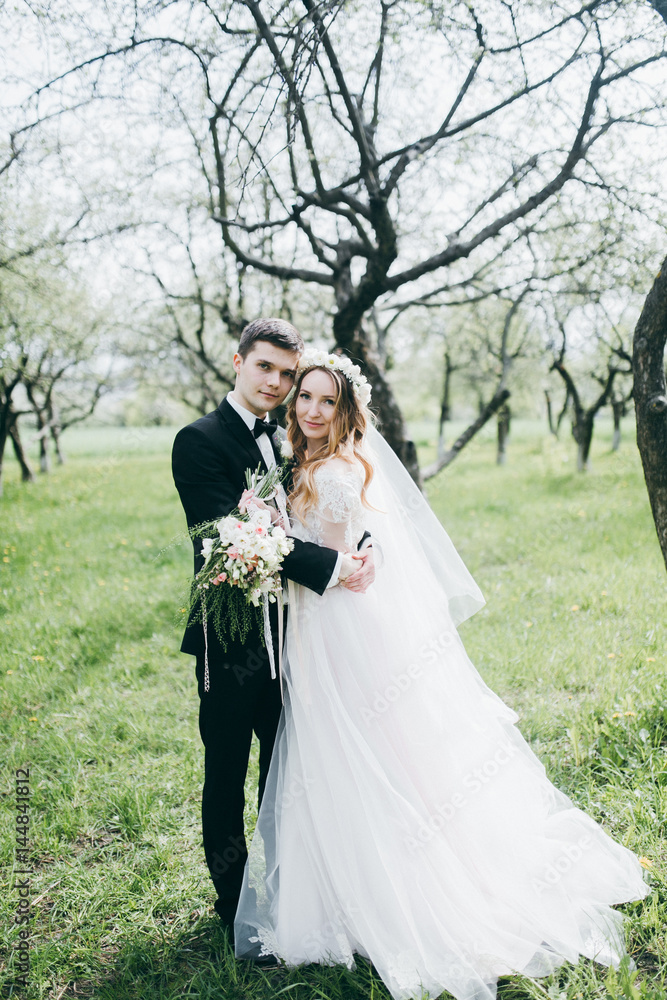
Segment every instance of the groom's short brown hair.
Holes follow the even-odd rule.
[[[295,327],[287,321],[277,318],[262,318],[249,323],[242,331],[238,347],[238,354],[245,359],[248,355],[257,341],[265,341],[291,352],[300,354],[304,348],[303,340]]]

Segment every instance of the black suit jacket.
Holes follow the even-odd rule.
[[[245,470],[267,467],[252,433],[234,408],[224,399],[217,409],[186,426],[176,435],[172,452],[172,470],[175,484],[185,511],[188,528],[227,515],[236,507],[245,487]],[[294,539],[294,550],[285,557],[283,571],[287,577],[319,594],[323,593],[332,576],[338,556],[337,550]],[[188,622],[180,651],[196,655],[204,655],[204,639],[202,625]],[[209,656],[222,652],[213,629],[208,629]],[[197,538],[193,540],[195,556],[195,574],[204,562],[201,554],[202,540]],[[280,464],[278,441],[274,437],[271,442]]]

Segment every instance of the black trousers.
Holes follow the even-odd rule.
[[[259,802],[263,793],[282,707],[278,680],[271,679],[268,655],[256,634],[250,633],[247,644],[230,643],[226,652],[219,649],[209,654],[210,690],[204,692],[204,658],[197,656],[196,671],[200,701],[199,728],[205,751],[205,773],[202,800],[202,829],[206,861],[217,893],[216,909],[225,924],[232,925],[238,902],[247,852],[244,831],[244,787],[253,732],[257,735],[260,744],[259,767]]]

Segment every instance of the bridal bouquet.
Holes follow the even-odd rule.
[[[269,511],[250,507],[244,514],[237,509],[225,517],[199,525],[191,531],[194,536],[203,538],[202,551],[205,563],[194,578],[189,609],[194,612],[194,620],[203,622],[205,632],[210,621],[222,645],[226,650],[228,637],[238,636],[240,642],[244,641],[252,624],[257,624],[266,644],[264,627],[268,617],[268,602],[275,602],[282,589],[280,572],[284,558],[293,548],[293,543],[281,526],[272,525]],[[258,499],[271,500],[280,484],[283,470],[277,466],[261,477],[259,469],[254,473],[246,470],[246,483]]]

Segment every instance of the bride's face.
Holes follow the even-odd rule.
[[[310,444],[321,446],[328,438],[330,425],[336,412],[336,389],[334,379],[326,372],[320,369],[313,369],[303,378],[295,404],[295,414],[299,426]]]

